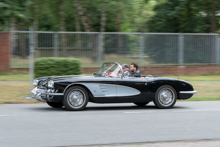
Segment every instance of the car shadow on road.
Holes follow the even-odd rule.
[[[54,112],[61,111],[65,111],[66,109],[64,107],[60,108],[53,108],[46,105],[44,106],[46,107],[29,107],[24,109],[28,109],[30,112],[30,110],[33,111],[47,111],[50,112],[48,111]]]
[[[180,109],[187,109],[187,107],[175,106],[173,108],[169,109],[158,109],[157,107],[153,105],[141,106],[131,105],[127,106],[123,105],[116,105],[108,106],[110,105],[105,106],[105,104],[100,105],[90,106],[89,105],[82,111],[103,111],[120,110],[163,110]],[[55,112],[60,111],[66,111],[65,107],[59,108],[51,108],[51,107],[44,105],[46,106],[40,107],[29,107],[25,109],[27,109],[35,111],[51,111]],[[68,112],[72,112],[74,111],[70,111]],[[76,112],[75,110],[74,112]],[[80,112],[82,112],[81,110]]]
[[[98,111],[102,110],[102,111],[117,110],[161,110],[163,109],[159,109],[155,106],[140,106],[142,107],[138,106],[97,106],[99,107],[93,106],[88,106],[90,107],[86,107],[84,111]],[[187,107],[173,106],[175,107],[171,108],[172,109],[184,109]]]

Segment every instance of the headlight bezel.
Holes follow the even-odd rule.
[[[40,81],[36,79],[33,81],[33,85],[36,86],[37,86],[39,82]]]
[[[48,88],[54,88],[54,81],[53,80],[49,80],[47,84]]]

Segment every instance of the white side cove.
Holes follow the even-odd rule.
[[[110,84],[91,83],[79,83],[85,86],[90,90],[94,97],[108,97],[125,96],[131,96],[140,94],[140,91],[136,89],[130,87],[118,85]]]
[[[126,86],[117,85],[117,96],[132,96],[140,94],[140,91],[134,88],[133,88]]]

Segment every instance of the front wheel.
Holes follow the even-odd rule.
[[[63,106],[62,102],[57,102],[59,103],[55,102],[47,102],[49,101],[45,102],[50,106],[54,108],[62,108]]]
[[[176,102],[177,96],[176,92],[174,88],[168,85],[164,85],[164,86],[159,87],[156,93],[155,99],[154,100],[154,104],[159,108],[163,109],[172,108]]]
[[[63,100],[63,104],[67,110],[73,111],[73,110],[77,111],[78,110],[83,110],[86,106],[88,102],[88,94],[85,88],[84,88],[80,86],[72,86],[74,87],[70,87],[65,93]]]
[[[143,103],[134,103],[135,105],[140,106],[144,106],[148,104],[150,102],[145,102]]]

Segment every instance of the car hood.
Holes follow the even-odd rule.
[[[65,76],[52,76],[44,77],[36,78],[36,79],[41,81],[42,80],[50,80],[57,81],[69,79],[85,79],[90,78],[88,79],[94,78],[94,76],[90,76],[80,75],[67,75]]]

